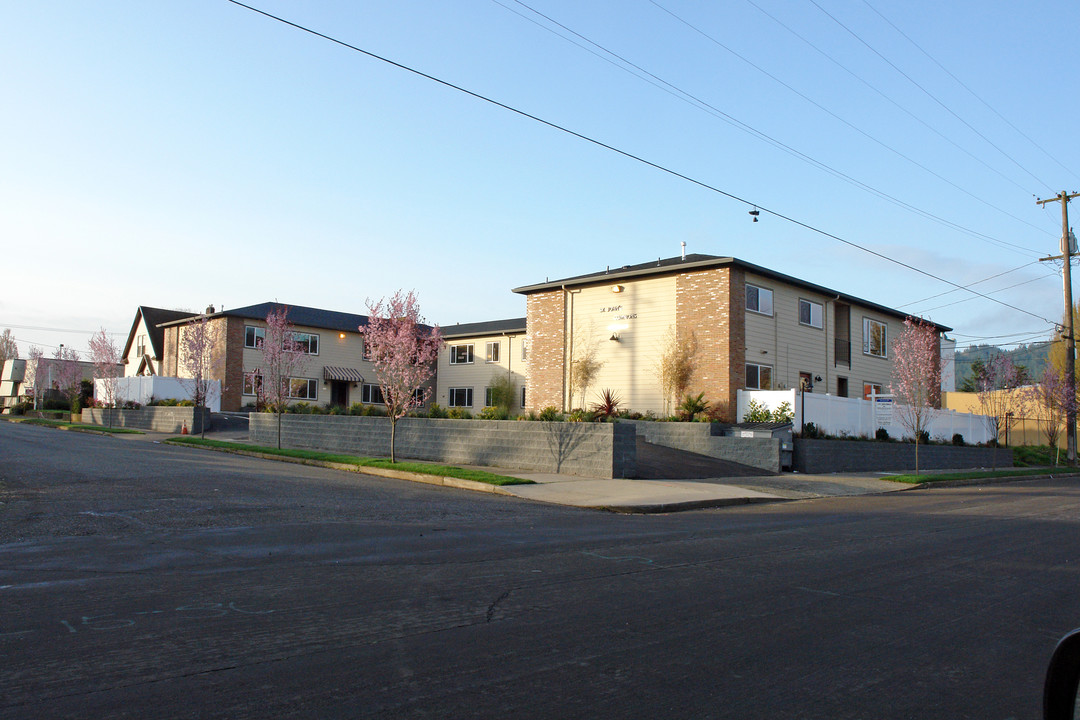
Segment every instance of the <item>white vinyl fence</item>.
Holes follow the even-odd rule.
[[[900,438],[908,434],[901,424],[891,397],[878,396],[876,402],[855,398],[846,398],[830,395],[798,392],[794,390],[774,391],[751,391],[739,390],[738,395],[737,417],[741,420],[745,416],[751,399],[773,410],[786,401],[794,410],[794,430],[801,431],[803,422],[812,423],[821,431],[830,435],[866,436],[873,438],[878,428],[884,427],[892,438]],[[941,409],[937,411],[927,430],[933,440],[951,441],[954,434],[960,433],[968,444],[983,443],[993,438],[994,434],[986,416]]]
[[[142,405],[148,404],[152,399],[157,400],[169,399],[184,400],[192,400],[192,381],[173,377],[153,376],[130,376],[117,379],[117,398],[121,401],[134,401]],[[219,381],[211,381],[206,404],[210,412],[220,412],[221,391]],[[103,402],[105,397],[104,380],[98,379],[94,381],[96,401]]]

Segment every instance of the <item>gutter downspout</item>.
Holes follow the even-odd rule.
[[[842,297],[838,294],[835,298],[826,301],[826,307],[823,320],[824,327],[825,357],[825,394],[829,394],[830,383],[829,366],[829,350],[828,321],[828,307],[831,303],[835,310],[835,303]],[[835,357],[835,348],[834,355]]]

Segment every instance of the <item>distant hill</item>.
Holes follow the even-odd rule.
[[[966,380],[972,376],[971,366],[974,361],[979,360],[984,362],[990,358],[1000,354],[1008,355],[1014,364],[1024,366],[1027,371],[1029,377],[1034,379],[1041,376],[1047,364],[1050,342],[1039,342],[1019,346],[1011,351],[992,345],[976,345],[957,352],[955,357],[956,377],[956,386],[958,391]]]

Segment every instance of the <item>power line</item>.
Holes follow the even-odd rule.
[[[1005,210],[999,206],[983,199],[954,182],[872,135],[828,109],[766,70],[735,51],[712,36],[654,0],[649,0],[652,4],[678,21],[769,78],[845,125],[904,160],[986,206],[1034,229],[1051,234],[1047,231]],[[992,171],[997,172],[994,168],[978,157],[924,122],[923,124],[962,151]],[[520,0],[514,1],[524,5]],[[921,215],[924,211],[917,210]],[[937,218],[927,213],[931,217]]]
[[[37,326],[10,324],[0,322],[0,326],[7,328],[48,332],[57,332],[70,333],[87,334],[91,335],[100,332],[97,330],[91,330]],[[129,333],[111,332],[106,332],[107,335],[126,337]]]
[[[1038,277],[995,290],[989,292],[999,293],[1021,286],[1046,279],[1046,277]],[[975,298],[965,298],[967,299],[959,300],[930,308],[922,311],[927,313],[947,307],[967,302]]]
[[[1037,265],[1040,261],[1034,261],[1015,268],[1001,272],[974,282],[964,287],[972,287],[982,283],[1020,270],[1033,265]],[[912,305],[913,305],[956,292],[956,289],[952,289],[922,299],[905,303],[897,306],[897,310]]]
[[[823,8],[814,0],[809,1],[828,17],[901,75],[970,130],[1038,182],[1048,188],[1048,184],[1041,180],[975,128],[929,91],[844,24],[838,19]],[[1008,180],[1022,189],[1024,188],[1013,180]]]
[[[1080,178],[1075,172],[1061,163],[1057,156],[1051,154],[980,96],[971,88],[950,71],[945,66],[898,27],[867,0],[863,0],[864,4],[868,7],[943,71],[970,94],[1010,127],[1064,170],[1076,178]]]
[[[503,109],[665,173],[758,210],[819,235],[826,237],[922,275],[957,288],[1052,325],[1052,321],[1029,311],[991,297],[879,252],[766,207],[669,168],[570,129],[434,76],[389,59],[367,50],[235,0],[226,1],[283,24],[341,46]]]

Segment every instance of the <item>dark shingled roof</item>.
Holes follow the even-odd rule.
[[[123,358],[127,357],[134,342],[140,319],[144,320],[147,327],[153,357],[159,359],[163,357],[164,343],[164,330],[159,325],[165,324],[189,318],[196,314],[189,312],[163,309],[146,306],[139,306],[131,329],[122,353]]]
[[[824,295],[835,296],[847,303],[859,305],[898,318],[908,318],[907,313],[849,295],[731,257],[725,257],[702,254],[689,254],[684,257],[659,258],[655,261],[606,269],[602,271],[515,288],[513,292],[528,295],[534,293],[560,289],[564,286],[572,287],[601,284],[616,284],[620,281],[653,276],[673,275],[693,270],[701,270],[731,265],[754,274],[773,279]],[[933,323],[940,332],[948,332],[953,328]]]
[[[459,324],[441,327],[442,337],[451,338],[473,336],[496,335],[522,333],[526,332],[526,317],[509,319]]]
[[[212,313],[208,317],[234,317],[264,321],[270,313],[280,308],[287,308],[287,318],[289,323],[295,326],[300,326],[347,332],[357,332],[360,327],[368,325],[368,316],[274,302],[266,302]],[[427,330],[430,326],[420,325]]]

